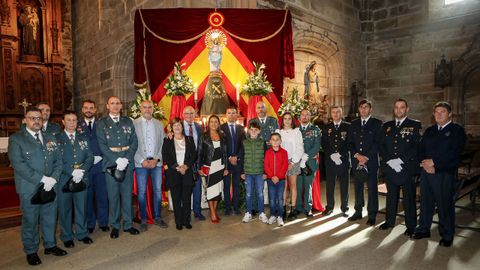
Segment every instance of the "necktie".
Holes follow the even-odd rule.
[[[46,125],[42,126],[42,131],[45,132],[46,130]]]
[[[263,118],[261,121],[262,126],[263,125],[265,124],[265,120]]]
[[[70,141],[72,144],[73,146],[75,139],[73,134],[71,134],[69,135]]]
[[[88,121],[88,127],[91,132],[92,130],[92,121]]]
[[[35,133],[35,138],[38,143],[42,144],[42,143],[39,137],[39,133],[37,133],[39,132]]]
[[[118,117],[114,116],[116,117],[113,117],[114,122],[117,123],[118,121]]]
[[[189,124],[189,136],[193,138],[193,131],[192,124]]]
[[[366,122],[366,120],[362,120],[362,127],[365,126]]]
[[[230,125],[230,128],[232,140],[232,153],[235,153],[236,138],[235,133],[235,127],[234,125]]]
[[[398,121],[397,120],[396,125],[397,128],[400,127],[400,121]]]
[[[438,130],[441,131],[442,131],[443,127],[441,126],[439,126]]]
[[[339,124],[335,124],[335,130],[338,130]]]

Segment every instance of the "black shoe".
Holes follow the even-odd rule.
[[[313,211],[308,211],[310,212],[305,212],[306,217],[309,218],[313,218],[314,216],[312,212]]]
[[[156,223],[157,223],[159,227],[164,229],[168,228],[168,224],[166,222],[165,223],[163,219],[159,219]]]
[[[347,219],[350,221],[355,221],[361,219],[362,219],[362,214],[357,212],[355,212],[352,216]]]
[[[407,228],[403,234],[409,237],[410,238],[412,238],[414,233],[413,230],[408,229]]]
[[[439,244],[440,246],[449,247],[452,245],[453,241],[454,240],[446,240],[442,238],[439,242]]]
[[[104,232],[106,232],[110,230],[111,229],[107,226],[100,226],[102,227],[98,227]]]
[[[393,226],[389,225],[385,222],[383,223],[379,226],[380,231],[381,230],[387,230],[391,228],[393,228]]]
[[[413,238],[418,240],[419,239],[425,238],[429,238],[431,237],[431,233],[429,232],[416,232],[413,234]]]
[[[34,265],[38,265],[42,263],[42,262],[37,254],[38,253],[30,253],[32,254],[27,254],[26,257],[28,264],[34,266]]]
[[[118,238],[119,237],[119,233],[118,229],[114,228],[112,228],[110,235],[111,238],[114,239]]]
[[[347,211],[343,211],[345,212],[342,212],[342,217],[348,217]]]
[[[333,212],[333,210],[329,209],[327,209],[323,211],[322,214],[324,216],[328,216],[332,214]]]
[[[69,241],[65,241],[64,244],[65,248],[73,248],[75,246],[73,240],[67,240]]]
[[[376,222],[375,218],[368,218],[367,222],[365,223],[370,226],[374,226]]]
[[[84,242],[82,243],[86,244],[90,244],[93,243],[93,240],[89,237],[88,236],[78,241]]]
[[[178,230],[182,230],[183,228],[184,227],[180,225],[176,225],[176,229]]]
[[[186,229],[192,229],[192,225],[190,224],[186,224],[184,225]]]
[[[135,229],[137,228],[131,227],[128,229],[124,230],[124,232],[127,232],[131,234],[132,235],[138,235],[140,233],[139,230]]]
[[[90,234],[94,232],[94,228],[88,228],[89,235]]]
[[[45,255],[49,255],[51,254],[55,256],[62,256],[67,255],[67,252],[65,250],[61,249],[56,246],[55,246],[51,248],[46,248],[44,252]]]

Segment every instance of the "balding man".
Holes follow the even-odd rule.
[[[143,100],[140,105],[140,109],[142,116],[134,120],[134,124],[139,144],[135,156],[135,168],[137,180],[139,209],[141,218],[141,231],[147,231],[147,216],[146,191],[149,175],[151,179],[153,192],[153,208],[155,224],[159,225],[162,228],[168,228],[167,224],[161,219],[162,187],[162,148],[164,137],[164,128],[162,123],[153,117],[154,108],[152,100]]]
[[[107,190],[109,203],[109,221],[112,227],[110,235],[112,239],[119,238],[120,220],[123,219],[123,230],[133,235],[139,234],[138,230],[132,226],[132,194],[133,180],[134,156],[137,150],[138,144],[135,128],[131,119],[127,117],[121,117],[122,104],[120,99],[114,95],[108,98],[106,106],[108,111],[108,115],[99,121],[96,132],[100,149],[103,155],[103,170],[107,172],[107,168],[114,166],[118,170],[125,171],[125,177],[123,181],[119,182],[110,174],[106,173]]]
[[[277,119],[273,117],[267,115],[267,110],[266,105],[263,101],[259,101],[256,105],[256,109],[257,117],[252,119],[251,119],[249,123],[253,122],[257,122],[260,126],[261,134],[260,134],[263,140],[266,141],[267,145],[269,144],[270,135],[277,129],[279,129],[279,125]]]
[[[200,139],[203,134],[202,126],[194,122],[195,116],[195,110],[192,106],[188,106],[183,109],[184,125],[184,132],[186,136],[190,136],[194,139],[196,150],[198,147]],[[195,218],[202,221],[205,220],[205,216],[202,214],[201,209],[202,186],[202,182],[200,178],[197,174],[194,174],[195,179],[195,183],[193,189],[193,199],[192,204]],[[194,167],[194,172],[198,171],[198,164],[199,166],[198,159]]]

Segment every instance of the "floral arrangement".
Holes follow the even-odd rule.
[[[297,87],[294,87],[293,89],[287,98],[281,105],[278,111],[278,112],[281,117],[284,113],[289,112],[294,116],[297,118],[300,116],[302,110],[306,108],[308,108],[308,101],[300,97],[299,92]]]
[[[253,62],[254,67],[255,71],[249,74],[245,83],[242,87],[241,93],[250,96],[260,95],[264,96],[272,92],[273,88],[270,82],[267,81],[267,75],[263,72],[266,67],[263,63],[259,63]]]
[[[137,96],[136,100],[133,101],[133,105],[130,108],[128,113],[131,118],[136,119],[140,117],[141,115],[140,107],[142,102],[145,100],[152,100],[151,98],[151,94],[147,93],[147,89],[145,88],[141,88],[137,90]],[[166,119],[164,115],[165,115],[163,110],[156,102],[152,101],[154,110],[153,113],[153,117],[159,120],[163,120]]]
[[[168,79],[164,86],[166,90],[166,96],[179,96],[183,95],[184,96],[193,93],[194,89],[194,85],[192,79],[187,75],[185,70],[182,70],[182,67],[186,64],[184,63],[180,65],[178,62],[175,62],[174,67],[174,71]]]

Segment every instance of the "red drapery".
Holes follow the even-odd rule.
[[[154,91],[167,76],[171,72],[174,62],[182,59],[209,27],[208,16],[215,9],[160,9],[136,10],[134,26],[135,30],[134,79],[135,84],[142,84],[148,81],[151,90]],[[294,63],[291,20],[291,13],[287,10],[224,9],[216,9],[225,16],[225,22],[222,26],[232,37],[241,49],[251,61],[264,63],[267,67],[265,71],[274,88],[275,94],[280,101],[283,90],[283,77],[294,78]]]

